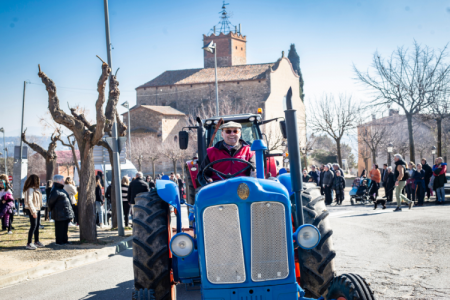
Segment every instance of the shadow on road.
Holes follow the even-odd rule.
[[[79,299],[100,300],[109,299],[122,300],[127,300],[131,299],[132,295],[132,292],[134,288],[134,284],[133,280],[129,280],[118,284],[116,287],[111,289],[99,291],[93,291],[84,297]]]

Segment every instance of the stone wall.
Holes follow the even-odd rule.
[[[203,42],[204,47],[212,41],[216,44],[217,54],[217,67],[227,67],[235,65],[241,65],[246,64],[246,37],[235,33],[231,32],[226,35],[222,33],[217,36],[213,34],[210,36],[203,36]],[[204,68],[215,68],[215,61],[214,54],[206,51],[204,51]]]

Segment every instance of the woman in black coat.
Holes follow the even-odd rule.
[[[74,213],[72,208],[72,204],[70,200],[69,195],[64,189],[64,177],[61,175],[55,175],[54,180],[53,187],[48,198],[48,206],[51,210],[52,218],[55,222],[55,228],[56,244],[61,245],[68,244],[68,227],[70,220],[74,218]]]
[[[333,183],[333,190],[335,191],[336,195],[336,201],[338,205],[341,205],[345,197],[344,191],[345,189],[345,180],[343,176],[342,178],[342,175],[338,169],[336,172],[336,176],[334,176]]]
[[[395,182],[396,180],[392,171],[392,167],[390,165],[387,170],[388,170],[387,178],[386,183],[386,190],[387,192],[386,197],[388,202],[392,202],[393,200],[393,193],[395,186]]]

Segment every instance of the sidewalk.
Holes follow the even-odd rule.
[[[96,243],[83,243],[79,241],[79,228],[75,227],[69,227],[69,240],[72,244],[71,245],[59,246],[55,244],[54,231],[54,223],[48,222],[42,222],[45,228],[40,230],[40,240],[46,247],[35,250],[25,250],[29,226],[29,219],[24,216],[15,216],[13,224],[13,234],[8,235],[6,231],[0,231],[0,288],[15,283],[25,280],[37,278],[56,272],[61,271],[89,263],[108,258],[108,257],[131,247],[132,239],[132,232],[129,228],[125,232],[125,237],[121,237],[117,236],[117,231],[113,231],[107,228],[103,229],[97,229],[98,239]]]

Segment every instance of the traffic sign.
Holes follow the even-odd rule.
[[[9,182],[12,182],[13,180],[13,176],[9,175],[8,178]]]

